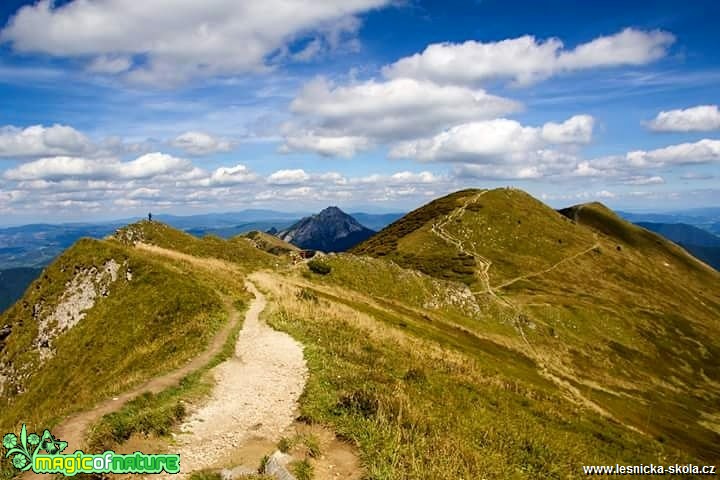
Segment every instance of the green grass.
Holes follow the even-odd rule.
[[[359,255],[382,256],[391,255],[397,247],[398,243],[401,239],[438,218],[448,214],[461,205],[466,198],[481,192],[477,190],[463,190],[435,200],[424,206],[411,212],[382,230],[361,244],[353,248],[351,252]]]
[[[290,469],[297,479],[298,480],[312,480],[314,477],[314,469],[307,459],[302,460],[293,462],[290,465]]]
[[[214,287],[190,272],[180,273],[176,267],[146,254],[106,241],[82,240],[54,261],[31,286],[21,300],[0,318],[0,322],[12,325],[13,330],[0,357],[0,361],[11,365],[18,373],[11,383],[6,384],[1,403],[0,425],[12,429],[23,421],[30,428],[40,429],[50,426],[69,413],[87,408],[99,400],[113,395],[156,375],[176,367],[203,350],[225,319],[222,303]],[[59,302],[68,282],[79,272],[91,267],[104,265],[111,258],[121,265],[117,281],[111,284],[106,296],[99,296],[82,321],[54,341],[55,355],[41,366],[37,348],[32,348],[37,332],[37,317],[49,314]],[[128,268],[133,273],[130,281],[124,277]]]
[[[311,375],[301,400],[301,415],[309,421],[331,425],[340,436],[357,445],[368,477],[377,479],[536,478],[576,478],[583,464],[658,462],[660,458],[687,459],[678,451],[634,433],[568,401],[556,387],[537,375],[531,363],[518,360],[519,354],[502,355],[501,350],[478,339],[443,332],[448,326],[428,330],[422,319],[399,312],[388,312],[321,295],[320,303],[300,299],[280,290],[274,299],[279,305],[267,313],[267,318],[273,326],[289,333],[303,342]],[[358,315],[367,319],[363,322],[354,319]]]
[[[220,473],[208,470],[204,470],[195,472],[190,475],[190,480],[221,480],[222,478]]]
[[[136,242],[146,243],[199,257],[214,258],[232,262],[249,271],[260,268],[270,267],[279,261],[279,257],[256,247],[248,238],[240,236],[227,240],[212,235],[208,235],[202,238],[198,238],[159,222],[142,221],[122,228],[115,234],[114,239],[120,243],[129,244]]]
[[[134,434],[165,436],[186,417],[186,404],[200,401],[211,392],[212,384],[206,374],[212,368],[218,365],[233,355],[237,338],[242,327],[242,322],[238,322],[228,337],[221,351],[207,364],[183,378],[180,383],[157,394],[148,392],[128,402],[117,411],[103,416],[97,424],[93,425],[89,433],[88,444],[93,451],[104,451],[124,442]],[[246,308],[242,302],[236,302],[235,308],[242,311]]]
[[[466,211],[445,225],[445,230],[479,260],[482,256],[493,262],[488,275],[498,297],[485,294],[483,284],[465,279],[451,265],[461,250],[432,232],[431,225],[442,221],[449,212],[433,202],[415,212],[409,226],[403,227],[407,217],[354,251],[390,260],[401,266],[416,269],[442,280],[466,282],[477,293],[475,305],[469,301],[458,316],[428,308],[475,333],[487,332],[494,340],[527,350],[528,355],[577,387],[620,421],[639,428],[694,457],[710,460],[720,458],[720,435],[698,419],[717,413],[720,402],[720,344],[720,275],[691,258],[685,251],[659,236],[625,221],[600,204],[581,205],[558,213],[523,192],[511,189],[496,189],[477,197],[478,191],[462,192],[445,197],[443,204],[461,205],[472,199]],[[394,304],[410,304],[417,307],[440,295],[404,274],[366,262],[362,270],[358,265],[362,260],[333,259],[333,272],[322,283],[349,287]]]
[[[274,255],[286,255],[300,250],[299,248],[273,235],[258,231],[251,231],[242,236],[251,240],[256,247]]]
[[[326,275],[330,273],[332,269],[326,262],[319,260],[312,260],[308,262],[308,268],[310,271],[319,275]]]

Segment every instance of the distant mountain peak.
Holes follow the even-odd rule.
[[[361,224],[354,218],[335,206],[330,206],[311,216],[302,219],[290,227],[277,233],[278,238],[302,248],[331,252],[344,251],[367,239],[375,233]]]

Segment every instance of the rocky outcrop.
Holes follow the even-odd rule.
[[[110,259],[100,268],[94,266],[79,270],[70,281],[66,283],[64,291],[55,307],[48,314],[44,314],[44,309],[42,305],[35,305],[33,310],[38,322],[38,335],[33,345],[39,350],[41,363],[54,356],[52,342],[59,335],[71,329],[86,316],[86,311],[94,307],[97,297],[105,297],[109,295],[111,284],[117,280],[120,266],[114,259]]]
[[[277,236],[283,240],[304,249],[320,250],[326,252],[334,252],[345,251],[360,243],[376,233],[363,226],[352,217],[336,207],[329,207],[318,214],[304,218],[287,229],[279,232]]]

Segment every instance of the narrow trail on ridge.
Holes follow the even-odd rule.
[[[287,334],[272,329],[258,318],[267,304],[265,297],[249,280],[245,286],[255,295],[236,343],[234,356],[211,370],[216,381],[210,400],[195,411],[180,428],[183,433],[178,435],[175,451],[181,455],[181,478],[191,472],[213,466],[227,454],[228,449],[240,447],[250,439],[261,438],[276,442],[295,419],[299,398],[304,389],[308,374],[302,346]]]
[[[91,409],[70,416],[56,426],[52,428],[52,432],[55,437],[69,443],[65,453],[84,448],[89,428],[105,415],[120,410],[125,403],[146,392],[158,393],[179,383],[184,377],[206,365],[214,356],[220,352],[240,318],[238,311],[234,308],[230,299],[225,299],[225,308],[228,313],[229,317],[227,322],[211,341],[207,349],[181,367],[166,374],[155,377],[132,389],[107,400],[101,402]],[[20,477],[24,479],[37,478],[47,478],[48,477],[28,471]]]
[[[495,294],[491,287],[489,279],[489,272],[492,262],[475,251],[467,250],[464,246],[462,241],[454,237],[445,230],[445,226],[452,221],[462,216],[466,211],[468,206],[476,201],[487,192],[487,189],[465,202],[462,207],[456,209],[446,216],[445,220],[437,223],[433,224],[431,228],[432,232],[445,241],[455,246],[460,252],[473,257],[480,262],[480,269],[476,272],[485,288],[485,292],[494,297]]]
[[[501,289],[511,285],[519,281],[542,275],[548,273],[563,264],[586,254],[595,249],[600,247],[600,244],[597,242],[581,251],[562,259],[549,267],[542,270],[530,273],[513,278],[493,287],[495,289]]]
[[[473,291],[474,295],[487,294],[494,300],[510,308],[513,312],[512,322],[526,346],[525,353],[537,362],[539,373],[571,396],[576,402],[597,413],[616,422],[637,433],[647,435],[634,426],[621,421],[601,406],[587,397],[561,374],[557,374],[552,371],[544,355],[535,348],[528,339],[522,324],[528,320],[523,313],[521,307],[503,295],[497,295],[495,289],[500,289],[523,279],[538,276],[553,270],[562,264],[585,254],[599,246],[597,242],[583,251],[564,258],[555,264],[541,271],[528,273],[510,280],[493,288],[490,282],[489,273],[492,261],[476,252],[465,247],[462,240],[451,235],[445,228],[450,222],[464,215],[469,205],[475,202],[487,192],[486,189],[465,202],[461,207],[457,208],[447,215],[444,220],[434,223],[431,228],[432,232],[445,241],[456,247],[460,252],[473,257],[480,263],[480,268],[477,274],[484,287],[482,291]]]

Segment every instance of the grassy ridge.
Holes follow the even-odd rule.
[[[158,222],[141,221],[118,230],[114,236],[115,240],[127,245],[131,245],[136,242],[141,242],[199,257],[214,258],[231,262],[246,270],[251,270],[271,266],[277,261],[277,257],[257,247],[247,238],[240,236],[227,240],[211,235],[199,238],[175,229],[165,224]]]
[[[13,329],[2,352],[2,361],[19,372],[20,379],[14,384],[7,384],[1,400],[3,406],[0,421],[7,428],[13,428],[21,421],[36,429],[50,425],[70,412],[87,408],[95,402],[178,365],[201,351],[226,318],[220,299],[213,288],[189,274],[179,274],[178,270],[147,255],[107,241],[82,240],[58,258],[31,287],[21,301],[0,318],[0,323],[9,323]],[[38,327],[33,312],[39,308],[43,315],[52,311],[75,273],[87,268],[101,266],[111,258],[123,266],[116,281],[110,285],[106,296],[99,296],[93,308],[87,311],[85,318],[55,340],[56,353],[51,359],[41,364],[37,349],[33,347]],[[128,269],[132,275],[131,281],[124,276]]]
[[[357,294],[338,289],[334,295],[299,289],[278,279],[267,279],[262,285],[273,293],[273,307],[265,317],[275,327],[288,332],[306,344],[306,356],[311,375],[301,402],[305,420],[330,424],[340,435],[359,445],[368,478],[387,479],[528,478],[574,478],[580,476],[580,466],[589,463],[647,463],[686,457],[677,451],[628,430],[570,402],[554,385],[539,376],[531,361],[522,361],[521,355],[507,356],[478,339],[467,337],[462,341],[447,339],[448,331],[428,329],[427,321],[406,312],[368,307],[375,301],[357,302],[347,300]]]
[[[177,386],[171,387],[157,394],[148,392],[127,403],[119,410],[104,416],[97,424],[93,425],[89,435],[88,444],[92,451],[104,451],[124,442],[134,434],[165,436],[187,416],[186,404],[201,401],[211,392],[212,382],[206,375],[208,371],[233,355],[238,336],[243,324],[240,320],[228,337],[221,351],[207,364],[183,378]],[[244,311],[247,305],[239,299],[234,306],[238,311]]]
[[[359,245],[350,250],[353,254],[386,258],[406,268],[414,269],[438,278],[461,281],[470,284],[474,282],[473,272],[477,265],[474,258],[457,251],[431,235],[426,235],[432,223],[460,207],[470,197],[478,194],[480,190],[463,190],[441,198],[411,212]],[[411,245],[407,245],[407,238],[420,238]]]
[[[470,321],[448,316],[454,322],[526,351],[557,378],[623,422],[642,430],[661,443],[670,444],[696,458],[720,459],[720,426],[716,420],[720,401],[720,299],[720,275],[689,256],[685,251],[657,235],[625,222],[599,203],[580,206],[558,213],[523,192],[511,189],[497,189],[479,195],[480,191],[460,192],[420,208],[410,229],[404,218],[355,250],[420,270],[443,280],[465,280],[446,266],[461,250],[435,233],[431,227],[438,224],[469,253],[492,262],[488,275],[495,295],[488,295],[482,285],[469,283],[476,295],[477,310]],[[364,269],[344,259],[336,259],[330,276],[313,279],[328,284],[345,285],[396,303],[410,303],[419,295],[438,296],[432,291],[411,285],[390,271],[382,271],[368,262]],[[429,263],[422,268],[402,258],[407,251]],[[437,205],[456,205],[451,222],[445,221],[449,212]]]
[[[284,255],[301,250],[296,246],[291,244],[273,235],[258,231],[251,231],[242,236],[252,241],[255,246],[260,249],[274,255]]]

